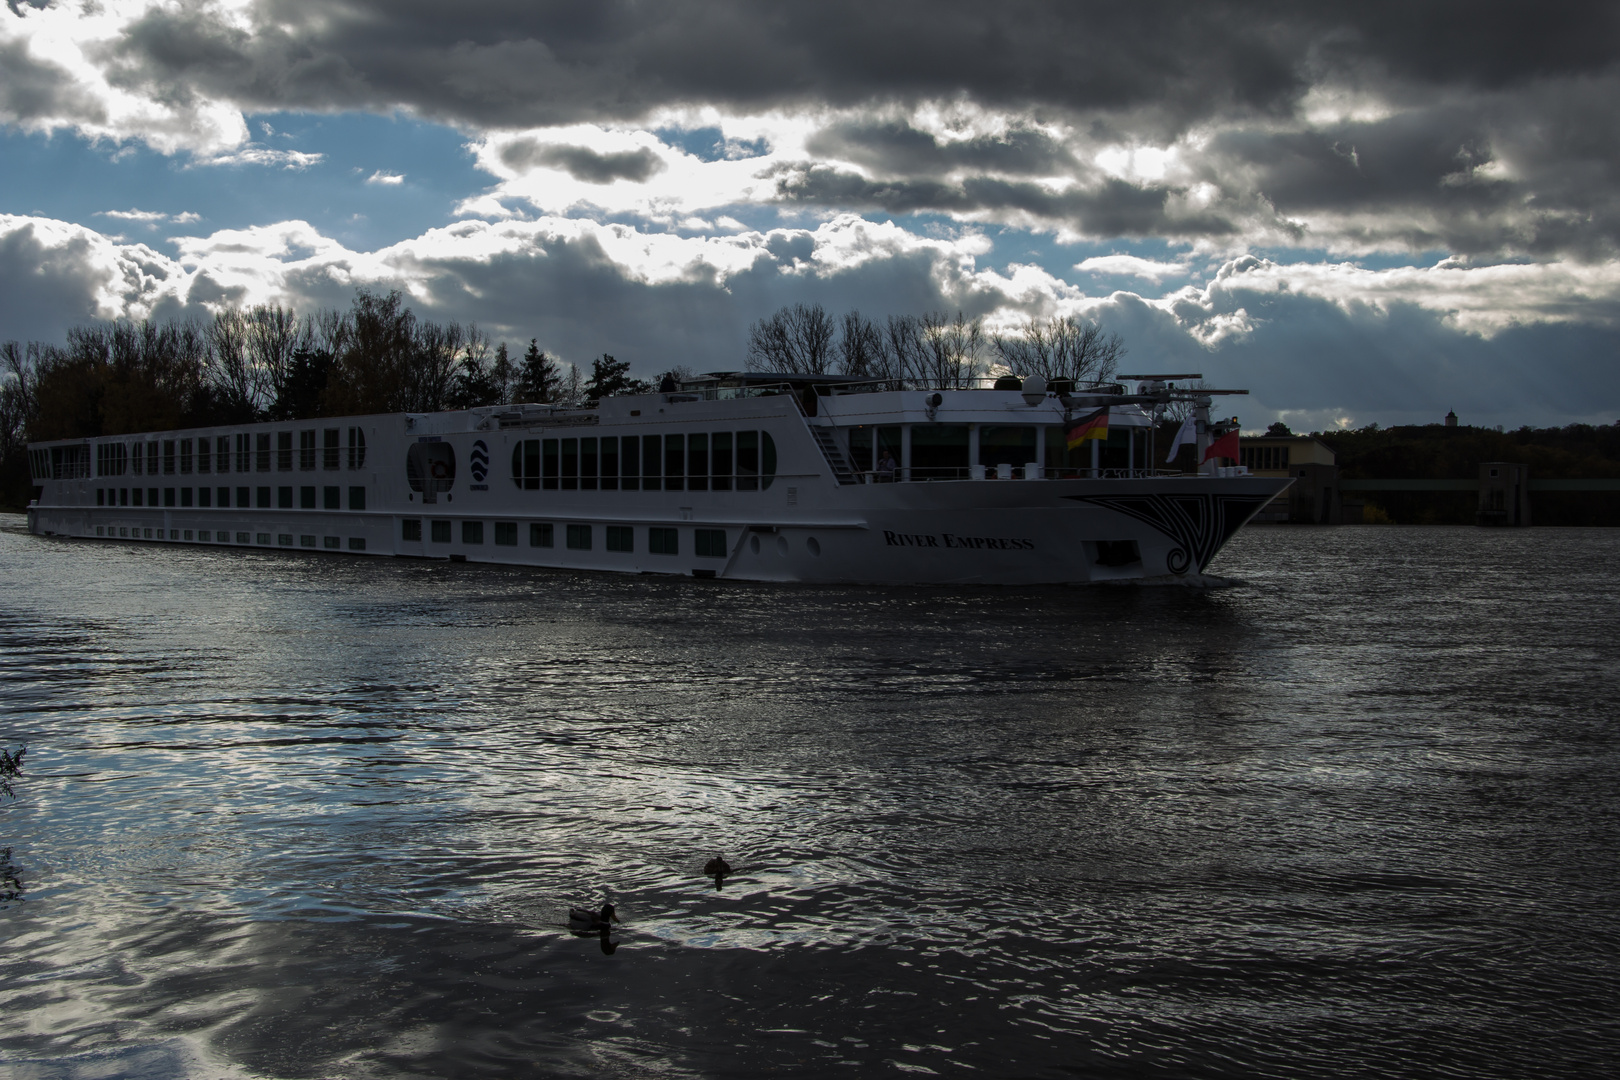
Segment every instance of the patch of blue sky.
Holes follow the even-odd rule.
[[[172,235],[197,235],[299,219],[356,250],[374,250],[453,222],[456,203],[493,187],[493,178],[475,167],[465,134],[447,126],[396,116],[348,113],[330,115],[277,113],[249,117],[254,148],[322,155],[319,161],[298,169],[276,164],[201,164],[189,154],[162,155],[137,142],[119,145],[60,132],[49,136],[0,130],[0,204],[7,212],[38,215],[69,221],[159,247]],[[168,214],[170,220],[143,222],[106,216],[107,211]],[[368,182],[374,177],[401,176],[397,183]],[[173,217],[194,213],[200,220],[176,222]]]
[[[652,133],[665,144],[706,162],[741,159],[762,156],[769,150],[766,140],[727,140],[721,128],[713,126],[687,129],[672,127],[654,129]]]

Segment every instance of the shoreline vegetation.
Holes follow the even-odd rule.
[[[474,326],[418,319],[400,293],[358,290],[349,310],[323,309],[302,315],[276,304],[220,311],[211,320],[90,322],[68,330],[65,344],[0,342],[0,510],[22,511],[34,494],[25,453],[27,442],[262,421],[401,411],[424,412],[538,400],[587,407],[604,397],[650,390],[667,376],[680,380],[693,373],[677,366],[647,382],[629,375],[630,364],[605,353],[591,362],[590,374],[545,352],[532,338],[521,356]],[[1112,380],[1127,349],[1121,339],[1082,317],[1032,319],[1009,335],[986,334],[980,321],[942,313],[871,320],[856,310],[834,316],[818,305],[794,304],[750,326],[747,365],[752,370],[901,378],[943,388],[969,385],[979,376],[1007,372],[1080,382]],[[1620,423],[1513,430],[1434,424],[1383,428],[1374,423],[1358,429],[1309,433],[1335,451],[1342,480],[1424,478],[1473,479],[1487,460],[1528,464],[1533,479],[1620,478]],[[1364,520],[1411,524],[1472,524],[1477,506],[1473,492],[1366,492]],[[1534,492],[1533,521],[1549,525],[1620,525],[1620,492]],[[1166,416],[1161,436],[1168,442],[1181,417]],[[1191,469],[1190,450],[1179,463]]]

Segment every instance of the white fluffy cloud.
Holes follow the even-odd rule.
[[[810,227],[693,237],[573,218],[460,222],[375,251],[356,251],[298,221],[182,239],[176,257],[63,222],[0,216],[0,317],[16,336],[57,337],[61,324],[84,318],[205,313],[218,305],[281,301],[303,307],[346,304],[355,287],[401,288],[424,316],[478,321],[501,337],[536,337],[565,358],[581,362],[605,349],[649,372],[676,362],[707,370],[739,366],[747,322],[783,303],[804,298],[838,310],[858,306],[870,315],[960,308],[1004,329],[1031,315],[1086,313],[1125,335],[1133,364],[1184,366],[1255,389],[1244,410],[1298,424],[1428,417],[1454,407],[1476,420],[1551,421],[1606,408],[1620,390],[1610,359],[1620,332],[1592,324],[1591,310],[1620,311],[1620,283],[1600,268],[1573,263],[1472,266],[1459,262],[1378,270],[1243,258],[1228,261],[1207,281],[1153,300],[1128,291],[1092,296],[1035,266],[979,266],[988,245],[982,236],[927,237],[846,215]],[[1550,388],[1583,385],[1581,403]],[[1578,320],[1568,296],[1582,294]]]

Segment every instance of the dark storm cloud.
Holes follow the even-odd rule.
[[[783,201],[884,211],[902,214],[924,212],[1015,214],[1068,223],[1095,235],[1134,236],[1173,234],[1180,236],[1217,236],[1235,232],[1234,224],[1216,215],[1200,214],[1173,216],[1166,211],[1173,190],[1164,187],[1137,185],[1112,178],[1088,189],[1054,191],[1040,184],[974,176],[959,182],[928,180],[872,180],[848,171],[814,165],[791,168],[777,179],[777,191]]]
[[[625,152],[601,153],[586,147],[566,145],[544,145],[532,139],[519,139],[503,149],[500,155],[505,164],[515,169],[539,165],[560,168],[582,182],[604,185],[620,178],[642,183],[666,167],[663,161],[649,149],[643,148]]]
[[[423,0],[261,0],[252,33],[227,25],[204,7],[154,9],[132,27],[116,53],[125,82],[202,89],[258,109],[404,106],[434,117],[478,125],[518,126],[586,119],[631,119],[674,101],[746,108],[966,96],[987,104],[1068,110],[1149,108],[1179,122],[1238,110],[1285,111],[1324,70],[1388,73],[1413,84],[1490,87],[1608,68],[1620,41],[1620,20],[1613,5],[1546,3],[1509,12],[1473,4],[1099,3],[823,0],[763,5],[735,0],[690,0],[653,5],[614,0],[591,4],[476,0],[449,5]]]
[[[809,152],[825,157],[833,157],[892,173],[932,173],[962,169],[1017,175],[1050,175],[1074,169],[1079,164],[1068,149],[1044,132],[1016,128],[1002,135],[977,137],[955,141],[943,141],[902,121],[872,124],[840,123],[819,130],[806,144]]]

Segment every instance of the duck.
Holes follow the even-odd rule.
[[[713,859],[709,860],[703,868],[703,875],[713,877],[722,877],[732,872],[732,868],[720,855],[716,855]]]
[[[606,902],[598,912],[593,912],[587,909],[574,907],[569,909],[569,929],[576,934],[591,935],[607,932],[613,922],[621,922],[616,914],[614,905]]]

